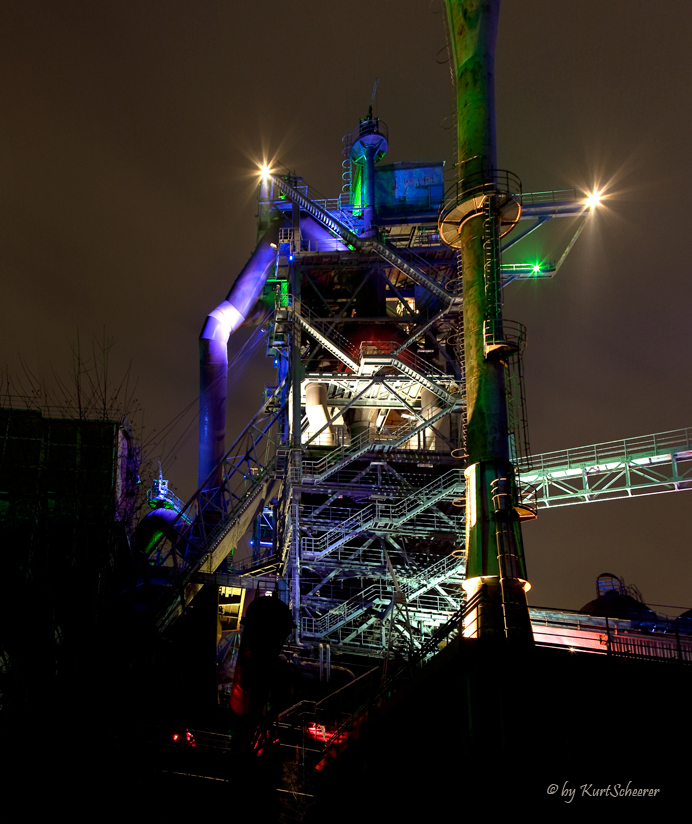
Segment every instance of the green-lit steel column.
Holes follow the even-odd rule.
[[[506,390],[506,358],[508,349],[502,331],[499,244],[500,225],[506,213],[518,208],[518,200],[512,197],[510,181],[515,178],[496,169],[496,150],[494,96],[494,55],[500,0],[446,0],[447,16],[456,79],[459,179],[450,201],[445,204],[446,224],[445,240],[461,251],[462,260],[464,348],[467,398],[466,483],[467,591],[478,598],[478,605],[465,629],[466,634],[484,638],[492,636],[531,641],[532,635],[525,592],[527,585],[519,517],[515,509],[517,497],[514,467],[510,461]]]

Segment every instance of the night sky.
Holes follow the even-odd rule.
[[[2,218],[0,224],[3,307],[0,337],[3,392],[28,390],[27,368],[59,404],[55,375],[68,382],[77,333],[87,354],[93,337],[114,339],[109,366],[115,384],[130,365],[138,382],[132,409],[151,461],[164,458],[164,471],[182,498],[194,492],[196,473],[197,338],[206,314],[220,302],[255,246],[256,166],[265,157],[279,159],[328,196],[340,191],[341,138],[366,114],[375,77],[379,78],[375,111],[390,127],[389,161],[452,159],[454,94],[446,61],[442,3],[384,0],[347,3],[209,0],[23,1],[4,4],[0,16]],[[518,173],[526,191],[603,186],[606,200],[554,280],[515,283],[507,289],[505,315],[528,325],[525,367],[532,449],[541,452],[692,426],[689,327],[692,287],[688,264],[689,194],[692,190],[692,62],[689,57],[692,5],[688,0],[503,0],[496,63],[499,166]],[[692,496],[681,493],[557,509],[524,528],[532,604],[577,609],[595,596],[595,577],[607,570],[638,586],[648,604],[692,606],[692,556],[688,526]],[[239,431],[261,403],[261,386],[273,378],[261,344],[242,370],[234,370],[229,434]],[[192,403],[180,426],[162,437],[162,428]],[[233,356],[251,332],[241,331],[231,347]],[[533,243],[531,253],[548,256],[556,250]]]

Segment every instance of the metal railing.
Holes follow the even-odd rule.
[[[483,169],[477,172],[467,175],[456,181],[445,191],[443,200],[444,204],[440,213],[442,220],[459,205],[467,201],[500,194],[509,195],[517,200],[522,198],[522,186],[520,178],[515,174],[507,170],[497,169]]]
[[[301,301],[299,310],[297,314],[306,321],[318,332],[339,348],[352,359],[358,358],[358,350],[355,345],[342,335],[339,331],[334,328],[324,328],[334,326],[338,319],[331,323],[320,320],[318,315],[309,308],[306,304]],[[287,307],[296,312],[296,301],[293,295],[289,294],[287,297]]]
[[[334,198],[327,197],[303,180],[294,176],[289,170],[284,168],[285,176],[289,178],[291,187],[324,211],[329,213],[344,224],[352,231],[358,231],[362,228],[363,222],[362,217],[353,213],[356,208],[352,203],[352,195],[350,191],[341,193],[338,197]]]
[[[485,320],[483,325],[484,345],[486,356],[494,350],[499,350],[523,351],[526,341],[526,327],[519,322],[496,317]]]
[[[317,506],[300,506],[301,525],[308,525],[312,528],[317,527],[326,532],[353,517],[361,510],[347,507],[327,507],[323,509]],[[439,531],[450,531],[463,532],[464,524],[464,516],[456,515],[450,515],[438,512],[418,515],[415,520],[418,528]]]
[[[360,359],[366,358],[387,357],[398,360],[405,365],[426,377],[440,378],[450,381],[456,381],[452,376],[448,375],[432,364],[409,349],[402,349],[400,343],[393,341],[362,341],[359,347],[358,354]]]
[[[589,653],[641,659],[665,661],[692,664],[692,633],[681,630],[679,623],[653,614],[649,617],[645,615],[641,620],[631,620],[611,618],[566,612],[559,613],[538,608],[530,608],[530,612],[535,642],[539,646]]]
[[[182,513],[185,508],[185,502],[177,496],[169,489],[167,480],[160,484],[159,479],[154,478],[151,488],[147,490],[147,503],[152,508],[162,507]],[[183,519],[190,524],[190,519],[184,514]]]
[[[337,220],[352,232],[357,232],[362,229],[363,221],[362,217],[354,213],[359,208],[351,203],[351,194],[343,193],[335,198],[328,198],[305,182],[302,181],[293,185],[289,184],[293,190],[301,195],[313,204]]]
[[[356,436],[344,436],[344,442],[317,461],[307,460],[302,461],[302,476],[320,480],[366,452],[371,446],[379,444],[406,449],[406,444],[420,432],[431,427],[454,408],[455,404],[441,407],[436,404],[432,404],[420,411],[422,420],[409,420],[397,427],[385,427],[380,430],[368,428]],[[420,447],[414,444],[407,447],[416,450]]]
[[[360,121],[359,126],[349,135],[349,142],[352,147],[359,139],[372,135],[376,135],[388,140],[388,127],[379,117],[375,118],[369,117]]]
[[[389,233],[386,238],[389,243],[401,251],[401,248],[415,248],[438,247],[443,246],[438,229],[433,229],[420,226],[415,226],[406,232]]]
[[[314,253],[341,252],[347,251],[345,244],[341,241],[336,239],[324,240],[314,240],[305,238],[301,238],[299,243],[294,245],[295,254]]]
[[[334,737],[336,732],[373,691],[380,675],[380,667],[376,666],[366,671],[339,689],[319,701],[303,700],[281,712],[276,719],[276,728],[283,744],[299,748],[302,742],[303,760],[306,752],[316,753],[318,757],[322,756],[327,745],[336,741],[343,744],[345,736]],[[312,739],[314,743],[309,747],[305,747],[306,739]]]
[[[441,646],[457,633],[462,613],[460,609],[450,615],[428,636],[417,650],[405,661],[395,669],[389,677],[382,680],[378,688],[370,691],[365,701],[344,720],[325,744],[324,751],[325,756],[330,752],[335,753],[353,732],[383,700],[390,696],[413,678],[423,665],[440,651]]]
[[[521,193],[520,197],[522,204],[526,206],[533,205],[541,205],[553,203],[576,202],[580,200],[586,201],[586,197],[575,189],[566,189],[564,190],[556,190],[540,192]]]
[[[318,618],[303,617],[301,630],[304,634],[322,637],[341,626],[353,620],[371,607],[390,603],[394,597],[395,589],[393,582],[381,580],[374,583]],[[445,597],[435,594],[427,597],[424,593],[451,576],[463,573],[464,561],[449,555],[412,576],[406,577],[400,574],[398,578],[400,590],[408,602],[417,601],[410,607],[415,611],[448,612],[451,606]]]
[[[664,460],[671,455],[682,455],[692,458],[692,428],[686,428],[661,433],[539,454],[532,457],[530,462],[521,459],[518,464],[519,471],[532,476],[541,476],[550,475],[551,471],[556,469],[563,470],[591,468],[607,469],[624,461],[646,465],[652,458],[659,457]]]
[[[400,524],[421,512],[448,495],[459,494],[465,491],[465,483],[463,469],[452,469],[426,486],[417,490],[415,496],[409,496],[393,504],[371,504],[359,511],[339,525],[318,538],[301,537],[301,548],[312,553],[325,553],[337,545],[342,543],[355,534],[373,526],[383,527],[390,524]]]

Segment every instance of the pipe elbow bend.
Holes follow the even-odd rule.
[[[232,333],[243,323],[244,319],[243,315],[226,299],[208,314],[200,335],[200,340],[211,340],[223,343],[227,343]]]

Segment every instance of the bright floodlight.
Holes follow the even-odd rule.
[[[265,164],[260,167],[260,173],[262,181],[267,181],[271,175],[271,169]]]
[[[594,191],[588,195],[585,202],[586,206],[592,209],[600,204],[601,200],[601,193],[598,191]]]

